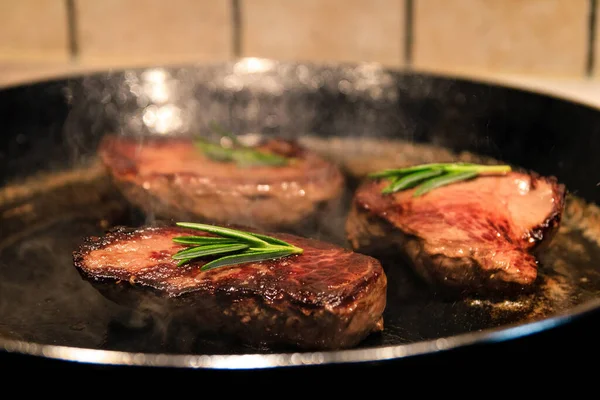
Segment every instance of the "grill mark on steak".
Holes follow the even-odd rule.
[[[503,176],[485,176],[439,188],[421,197],[412,197],[414,189],[398,192],[391,195],[382,195],[381,191],[388,183],[384,181],[366,181],[356,191],[346,226],[347,236],[354,250],[370,254],[395,251],[408,260],[420,276],[434,285],[463,293],[490,294],[500,292],[522,291],[533,287],[537,277],[538,262],[535,255],[551,242],[559,226],[565,199],[565,187],[552,177],[545,178],[538,175],[513,172]]]
[[[278,259],[200,271],[200,266],[209,261],[203,260],[177,267],[171,255],[185,247],[171,241],[175,236],[208,234],[176,227],[147,227],[139,229],[118,228],[101,237],[87,237],[80,248],[74,252],[74,264],[83,276],[115,301],[128,303],[131,307],[142,302],[141,296],[152,296],[154,300],[159,299],[161,306],[190,318],[204,331],[210,326],[209,332],[222,331],[248,341],[282,344],[290,344],[304,348],[323,349],[350,347],[357,344],[371,333],[384,329],[382,315],[386,302],[387,278],[378,260],[328,243],[287,234],[276,234],[279,238],[304,249],[303,254]]]
[[[259,166],[248,168],[239,167],[234,163],[213,161],[195,147],[191,138],[151,138],[142,141],[121,136],[109,135],[103,138],[98,150],[99,156],[117,185],[128,200],[148,214],[167,219],[186,220],[190,219],[219,224],[233,223],[267,229],[291,229],[317,221],[325,210],[335,207],[344,190],[344,178],[337,166],[313,152],[306,150],[294,142],[277,139],[266,140],[257,148],[294,159],[288,166]]]

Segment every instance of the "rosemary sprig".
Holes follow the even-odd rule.
[[[377,172],[367,175],[371,178],[378,179],[389,179],[390,183],[382,190],[382,194],[389,194],[419,186],[414,192],[413,196],[417,197],[437,188],[448,185],[453,183],[471,179],[477,176],[487,174],[504,174],[511,171],[511,167],[507,165],[482,165],[470,163],[430,163],[399,169],[390,169]]]
[[[231,145],[226,147],[219,144],[212,143],[202,138],[196,138],[194,143],[206,156],[215,161],[222,162],[234,162],[241,167],[270,166],[281,166],[285,165],[289,162],[288,158],[276,154],[258,150],[242,144],[235,135],[227,131],[213,121],[209,124],[212,131],[222,136],[230,139]]]
[[[179,251],[171,257],[178,261],[178,267],[199,258],[209,256],[221,256],[203,265],[200,269],[204,271],[215,268],[243,263],[262,261],[284,257],[295,254],[303,254],[303,249],[294,246],[282,240],[269,236],[211,225],[178,221],[177,226],[208,232],[219,236],[181,236],[173,238],[174,242],[188,246],[187,248]]]

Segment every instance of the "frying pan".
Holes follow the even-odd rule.
[[[321,65],[248,58],[225,63],[111,70],[9,87],[0,91],[0,180],[0,362],[26,366],[49,365],[70,368],[137,368],[217,371],[230,370],[262,372],[336,368],[383,368],[396,365],[469,362],[506,359],[519,355],[563,357],[594,353],[594,329],[600,318],[600,214],[596,205],[600,200],[600,132],[600,111],[565,99],[493,84],[385,68],[372,64]],[[535,293],[515,298],[448,299],[422,286],[403,265],[382,259],[389,281],[384,333],[371,336],[355,348],[337,351],[313,352],[245,346],[220,338],[197,338],[177,325],[155,320],[143,310],[127,310],[103,297],[73,269],[71,254],[84,236],[96,235],[117,224],[139,225],[155,221],[124,201],[97,162],[94,150],[104,134],[133,135],[142,141],[150,135],[187,135],[205,131],[212,120],[239,134],[254,133],[294,138],[339,163],[348,178],[348,198],[368,167],[393,165],[403,162],[467,159],[495,159],[556,177],[568,187],[570,198],[561,229],[551,248],[541,259],[541,283]],[[343,244],[344,207],[325,225],[305,234]]]

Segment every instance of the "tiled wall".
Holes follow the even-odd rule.
[[[600,73],[594,59],[600,51],[600,40],[596,40],[600,24],[595,24],[598,0],[166,0],[0,0],[0,61],[61,62],[76,64],[122,65],[175,63],[193,61],[219,61],[246,56],[325,62],[378,62],[391,67],[405,67],[442,72],[502,72],[551,76],[583,77]]]

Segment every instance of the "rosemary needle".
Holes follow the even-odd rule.
[[[215,161],[222,162],[235,162],[238,166],[243,167],[270,166],[282,166],[288,164],[289,159],[280,155],[263,151],[244,145],[238,140],[236,136],[221,127],[213,121],[210,125],[211,130],[216,133],[231,140],[231,146],[227,147],[207,141],[201,138],[196,138],[194,141],[195,146],[199,149],[209,158]]]
[[[423,195],[434,189],[454,183],[471,179],[484,174],[504,174],[511,171],[511,167],[507,165],[482,165],[470,163],[433,163],[429,164],[423,164],[400,169],[389,169],[369,174],[369,178],[380,179],[389,179],[391,182],[381,190],[383,194],[389,194],[415,187],[417,187],[413,194],[415,197]]]
[[[193,229],[217,235],[219,237],[207,236],[181,236],[173,238],[173,242],[189,246],[175,254],[171,257],[178,261],[178,267],[206,256],[219,256],[200,267],[202,271],[249,262],[256,262],[280,258],[296,254],[302,254],[303,250],[284,241],[270,236],[223,227],[212,225],[187,222],[177,222],[177,226]]]

